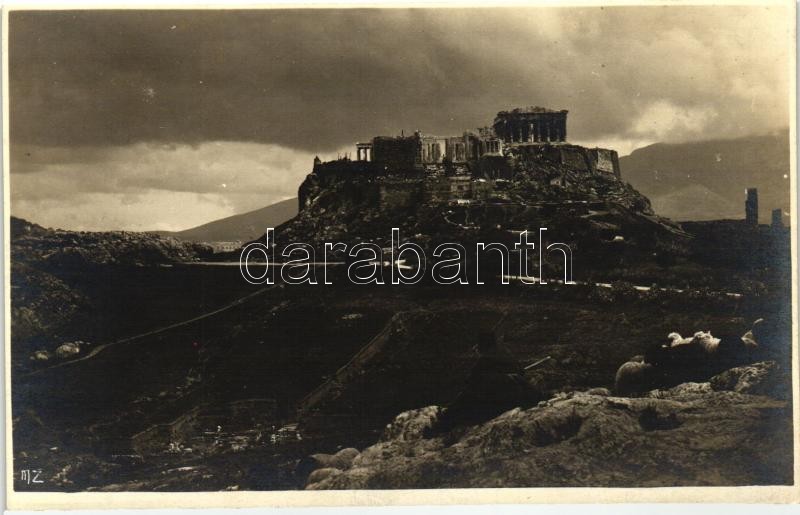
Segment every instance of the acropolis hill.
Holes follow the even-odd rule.
[[[578,146],[567,142],[566,110],[558,111],[536,107],[499,111],[491,126],[453,137],[430,136],[419,132],[392,137],[379,136],[356,145],[355,160],[349,156],[325,163],[315,158],[313,170],[299,187],[299,215],[276,230],[282,242],[299,241],[320,244],[325,241],[370,242],[387,246],[386,236],[394,227],[424,247],[439,241],[498,241],[499,235],[507,235],[512,246],[519,231],[547,227],[570,244],[578,243],[584,258],[595,252],[598,260],[617,259],[616,252],[654,257],[653,246],[678,247],[687,235],[676,225],[653,214],[649,200],[622,180],[616,151]]]
[[[602,175],[620,178],[618,154],[610,149],[587,148],[567,143],[567,111],[535,107],[528,107],[498,112],[492,125],[465,132],[459,136],[434,136],[417,131],[411,136],[377,136],[370,141],[356,144],[355,161],[348,156],[334,161],[325,162],[315,159],[313,172],[299,190],[300,210],[305,208],[314,200],[310,194],[316,181],[324,183],[359,177],[364,178],[391,177],[424,178],[428,198],[446,200],[464,204],[509,199],[503,186],[509,181],[515,181],[524,168],[538,163],[541,167],[536,180],[557,187],[568,187],[571,181],[581,181],[581,175]]]

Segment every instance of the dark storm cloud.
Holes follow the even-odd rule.
[[[569,109],[569,141],[617,148],[622,155],[651,142],[718,138],[761,133],[788,125],[791,10],[777,7],[670,7],[341,10],[10,12],[9,25],[11,176],[12,213],[46,225],[76,229],[182,229],[294,196],[316,153],[326,160],[351,149],[355,141],[417,129],[433,134],[452,135],[491,122],[497,110],[533,104]]]
[[[394,130],[398,123],[410,123],[429,98],[444,96],[444,103],[429,108],[446,117],[447,96],[475,95],[483,88],[462,53],[444,47],[426,29],[422,12],[385,12],[368,16],[358,11],[270,11],[264,12],[22,13],[11,16],[11,70],[13,105],[12,126],[14,140],[44,145],[101,144],[125,144],[141,140],[180,141],[193,142],[218,139],[273,142],[290,146],[331,148],[357,133],[367,135],[375,130]]]
[[[185,11],[12,12],[10,16],[11,141],[33,147],[66,146],[103,147],[148,141],[197,144],[217,140],[262,142],[315,151],[329,151],[376,134],[393,134],[402,129],[448,134],[490,122],[497,109],[534,104],[570,109],[571,140],[675,140],[701,133],[721,137],[760,132],[788,124],[788,88],[786,31],[790,29],[788,11],[772,7],[621,7],[572,9],[347,10]],[[12,156],[19,162],[21,145]]]

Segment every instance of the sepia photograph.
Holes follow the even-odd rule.
[[[8,503],[28,509],[127,506],[204,506],[514,502],[578,500],[577,486],[624,500],[692,500],[797,502],[796,234],[795,5],[791,0],[746,4],[547,4],[420,6],[267,6],[256,8],[6,8],[3,14],[6,447]]]

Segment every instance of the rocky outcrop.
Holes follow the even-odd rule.
[[[687,251],[689,236],[675,224],[654,214],[647,199],[612,173],[596,172],[554,160],[511,155],[505,162],[513,179],[486,178],[468,174],[457,176],[413,173],[403,174],[370,173],[360,168],[370,164],[362,162],[337,162],[339,167],[354,166],[352,174],[340,172],[325,174],[321,171],[310,174],[300,187],[301,210],[295,218],[277,228],[271,242],[279,248],[294,242],[310,243],[321,256],[324,242],[341,242],[350,246],[362,242],[374,243],[383,248],[391,247],[391,228],[399,228],[402,241],[420,244],[428,257],[441,243],[458,242],[470,251],[478,242],[498,242],[512,249],[524,229],[537,234],[540,227],[550,228],[545,236],[548,244],[558,241],[566,244],[583,259],[592,263],[592,272],[607,277],[606,271],[630,267],[645,267],[678,258]],[[563,276],[563,272],[554,261],[548,274]],[[469,251],[466,270],[475,271],[473,254]],[[685,286],[685,278],[681,278],[680,286]]]
[[[180,241],[170,237],[160,236],[154,233],[144,233],[120,231],[102,232],[80,232],[51,229],[46,229],[18,218],[11,217],[11,247],[12,263],[32,263],[39,266],[74,267],[111,264],[128,265],[147,265],[191,261],[211,254],[211,249],[204,245]]]
[[[774,361],[764,361],[730,369],[714,377],[710,381],[711,389],[722,391],[726,390],[744,394],[761,395],[775,395],[779,390],[779,381],[778,364]]]
[[[601,486],[618,487],[788,484],[792,477],[791,455],[782,451],[791,447],[791,406],[784,400],[753,394],[773,373],[774,365],[761,363],[729,371],[705,383],[686,383],[667,390],[655,390],[640,398],[613,397],[599,390],[560,394],[527,410],[517,408],[460,433],[429,436],[425,429],[435,420],[440,408],[430,407],[401,413],[388,428],[382,440],[355,456],[349,469],[323,470],[309,476],[306,489],[573,486]]]
[[[204,245],[184,242],[150,233],[116,232],[79,232],[49,229],[12,216],[10,220],[11,280],[11,318],[14,361],[24,366],[41,364],[54,356],[60,359],[72,357],[81,352],[80,345],[55,343],[62,336],[76,336],[62,333],[72,324],[91,318],[92,294],[85,286],[95,278],[104,277],[109,271],[107,265],[122,267],[141,266],[157,266],[200,259],[211,253],[211,249]],[[48,352],[37,353],[45,345],[49,346]]]
[[[66,323],[77,313],[87,308],[88,302],[86,296],[72,288],[64,281],[52,274],[25,263],[18,263],[12,260],[11,269],[12,300],[11,305],[11,321],[12,333],[16,340],[25,340],[33,336],[50,331]]]
[[[410,410],[399,415],[392,422],[386,426],[381,439],[383,441],[411,441],[418,440],[427,436],[434,427],[441,416],[443,412],[443,408],[436,406],[429,406],[420,409]]]

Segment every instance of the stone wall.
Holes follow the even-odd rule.
[[[387,172],[407,172],[412,171],[416,166],[420,164],[420,141],[418,137],[414,136],[408,137],[377,137],[373,139],[373,162]]]
[[[598,148],[591,149],[577,145],[563,144],[552,145],[548,144],[524,144],[512,147],[512,154],[519,159],[531,161],[544,161],[567,166],[574,170],[592,174],[599,173],[607,173],[620,177],[619,159],[616,151]]]
[[[620,178],[620,171],[618,155],[616,151],[607,149],[596,148],[589,151],[594,158],[595,164],[595,168],[597,172],[610,173]]]
[[[379,187],[380,205],[381,209],[392,210],[416,208],[424,199],[424,181],[420,180],[387,180],[380,183]]]
[[[571,146],[557,147],[560,151],[560,164],[568,166],[577,170],[587,171],[587,172],[591,171],[591,162],[588,158],[585,147]]]

